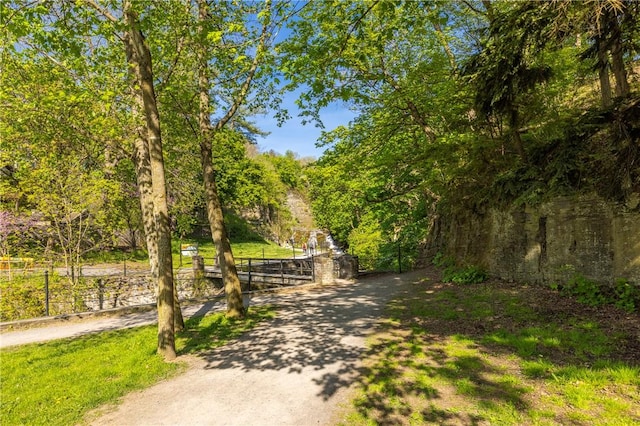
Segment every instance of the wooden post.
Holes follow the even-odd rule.
[[[45,316],[49,316],[49,275],[48,271],[45,270],[44,274],[45,288]]]

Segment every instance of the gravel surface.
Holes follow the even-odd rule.
[[[127,395],[117,406],[105,407],[91,414],[88,421],[96,425],[320,425],[335,424],[339,419],[342,404],[350,399],[351,389],[361,370],[361,359],[366,347],[366,337],[373,332],[386,304],[394,295],[407,290],[412,282],[420,278],[420,270],[409,274],[375,276],[325,287],[313,286],[283,293],[254,296],[251,304],[271,303],[278,307],[277,319],[262,324],[226,346],[195,355],[178,357],[178,361],[186,361],[190,366],[184,374],[157,384],[145,390]],[[134,325],[137,320],[154,322],[154,311],[127,315],[116,318],[81,321],[77,324],[5,333],[1,335],[2,345],[9,341],[16,342],[17,334],[30,335],[45,334],[51,338],[53,328],[63,328],[68,336]],[[185,308],[185,316],[224,308],[222,302]],[[62,337],[64,333],[57,329],[56,335]]]

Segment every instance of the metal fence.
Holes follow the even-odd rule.
[[[54,268],[50,265],[39,265],[29,268],[15,268],[0,273],[0,321],[10,321],[29,318],[95,311],[156,303],[156,283],[147,271],[133,268],[125,261],[120,264],[105,266],[83,266],[76,269]],[[313,281],[313,259],[263,259],[237,258],[238,274],[245,290],[251,290],[296,285]],[[213,259],[209,259],[211,265],[199,271],[195,263],[192,268],[182,268],[174,270],[174,283],[177,287],[179,300],[185,300],[218,297],[224,294],[220,270],[213,265]]]
[[[156,303],[157,284],[148,271],[135,268],[123,261],[122,264],[103,266],[83,266],[76,269],[54,268],[50,265],[35,265],[31,268],[12,269],[11,274],[0,272],[0,322],[48,316],[97,311]],[[288,259],[258,258],[236,258],[236,267],[244,291],[249,291],[294,286],[316,281],[316,269],[323,271],[315,256]],[[191,267],[174,269],[174,280],[180,301],[219,297],[224,295],[221,270],[215,264],[214,259],[208,259],[208,266],[202,257],[193,257]],[[351,278],[358,274],[358,257],[344,255],[333,259],[330,274],[337,278]],[[329,257],[325,253],[319,257]]]
[[[99,311],[109,309],[150,304],[156,303],[157,284],[147,272],[131,272],[99,275],[94,270],[92,274],[75,277],[60,274],[56,271],[41,270],[31,271],[19,276],[14,275],[11,280],[0,281],[0,321],[8,321],[46,316],[51,316],[83,312]],[[223,294],[222,286],[216,286],[214,282],[196,276],[190,271],[179,270],[174,275],[174,283],[177,287],[179,298],[183,300],[215,297]]]

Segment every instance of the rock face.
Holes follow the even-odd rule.
[[[618,278],[624,278],[635,283],[640,283],[640,217],[637,194],[625,205],[610,203],[594,195],[583,196],[561,197],[535,207],[525,206],[504,211],[492,209],[483,214],[468,212],[451,216],[441,221],[434,231],[433,239],[444,253],[457,259],[460,263],[485,267],[492,275],[508,279],[539,283],[564,282],[578,274],[601,283],[612,283]]]
[[[314,229],[313,217],[311,211],[308,201],[300,194],[296,191],[288,191],[287,196],[287,206],[297,223],[297,227],[307,231],[310,231]]]

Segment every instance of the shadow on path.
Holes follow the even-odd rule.
[[[402,291],[410,276],[390,276],[362,280],[352,284],[338,286],[318,293],[288,295],[287,299],[278,303],[281,308],[276,319],[247,333],[235,342],[212,351],[199,354],[206,362],[205,369],[236,369],[244,372],[273,370],[290,374],[300,374],[311,371],[320,372],[312,381],[321,388],[317,395],[327,401],[338,389],[350,386],[360,372],[359,361],[366,348],[366,336],[372,332],[373,328],[384,312],[386,304],[393,295]]]
[[[222,347],[182,358],[190,363],[191,368],[182,375],[157,384],[145,390],[127,395],[119,406],[110,408],[90,420],[95,425],[149,424],[276,425],[322,425],[334,423],[337,407],[349,397],[348,388],[357,381],[362,370],[361,360],[366,350],[366,337],[374,331],[374,327],[384,313],[386,304],[394,295],[410,288],[410,283],[420,278],[421,271],[400,275],[385,275],[358,280],[354,283],[312,288],[285,294],[254,296],[252,305],[272,304],[279,308],[276,319],[260,324],[233,342]]]

